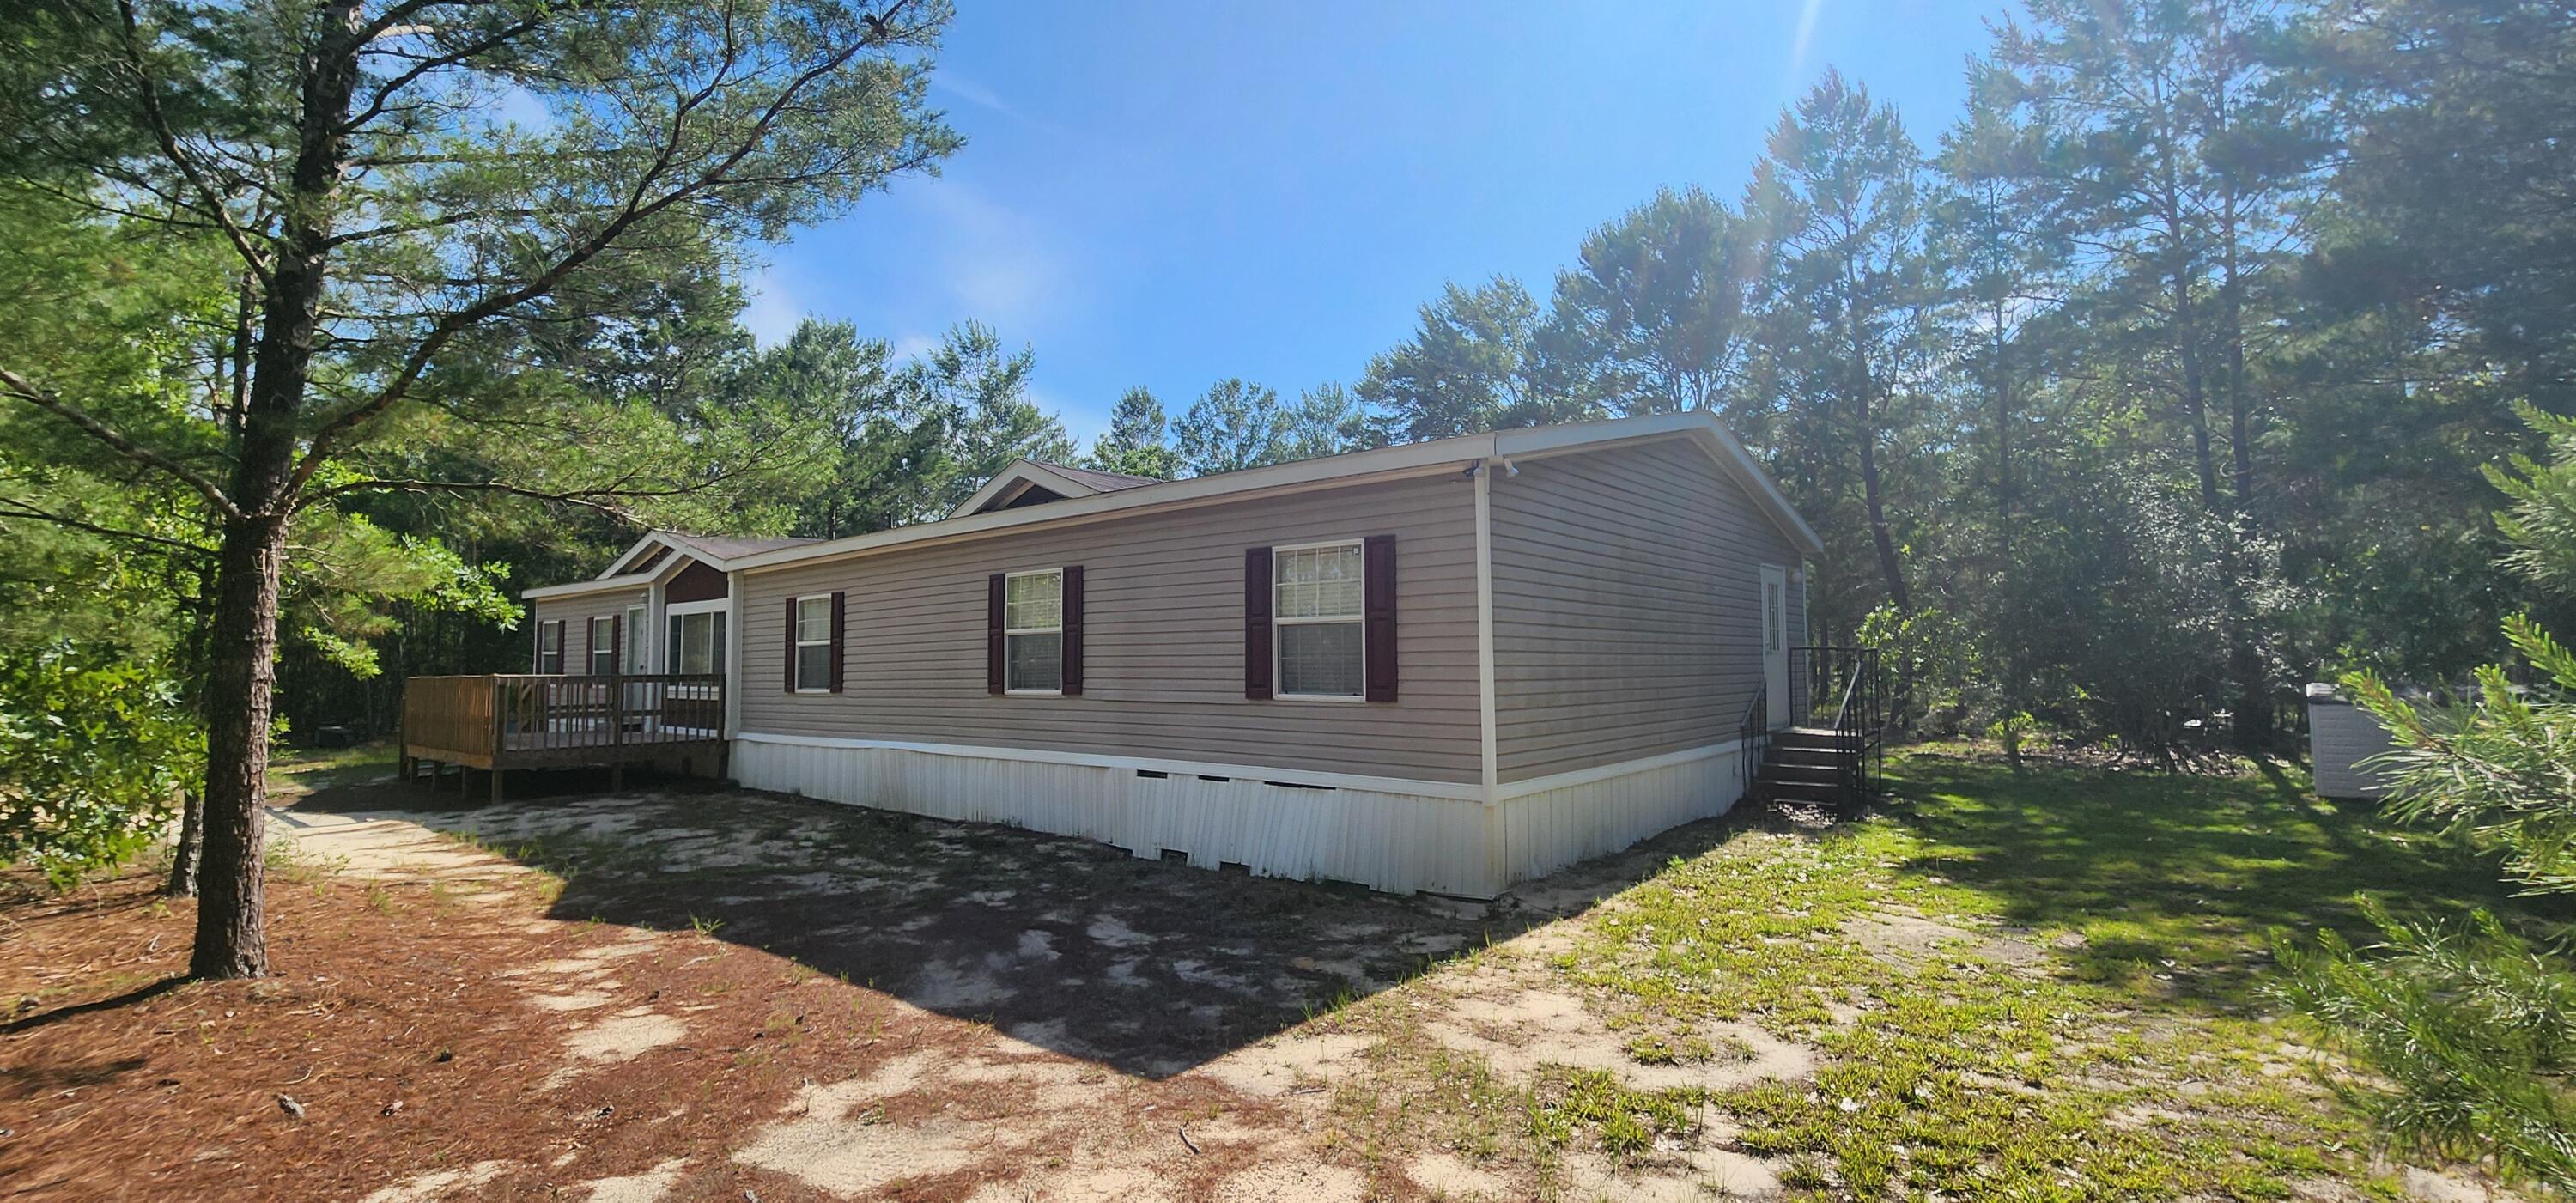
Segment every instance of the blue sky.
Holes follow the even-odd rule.
[[[1237,374],[1291,394],[1324,381],[1356,381],[1370,356],[1407,337],[1442,282],[1514,274],[1542,298],[1585,232],[1668,186],[1696,184],[1733,200],[1781,107],[1830,65],[1898,104],[1927,145],[1960,109],[1965,58],[1986,43],[1982,20],[2001,5],[1969,0],[1781,0],[1777,3],[1548,4],[1513,1],[1377,4],[963,3],[940,60],[933,96],[968,142],[936,178],[911,178],[772,252],[744,319],[765,342],[782,337],[804,313],[847,319],[908,354],[970,316],[1035,349],[1037,398],[1087,440],[1126,387],[1149,385],[1175,415],[1216,379]]]

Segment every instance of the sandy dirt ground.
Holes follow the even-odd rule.
[[[497,808],[379,783],[323,793],[272,815],[277,979],[149,992],[184,961],[186,906],[152,903],[142,879],[20,914],[21,944],[0,975],[34,975],[53,956],[116,957],[146,996],[93,1011],[32,1005],[0,1038],[0,1198],[349,1197],[372,1203],[453,1198],[1079,1200],[1519,1199],[1541,1193],[1526,1169],[1441,1148],[1362,1148],[1335,1124],[1334,1096],[1379,1071],[1375,1038],[1335,1017],[1353,999],[1398,999],[1434,1018],[1427,1031],[1511,1079],[1553,1064],[1605,1070],[1642,1089],[1804,1074],[1811,1054],[1746,1027],[1706,1033],[1729,1057],[1696,1066],[1639,1065],[1583,999],[1552,983],[1545,966],[1595,907],[1659,863],[1649,854],[1597,863],[1486,904],[1250,878],[1140,860],[1095,843],[735,792],[686,790],[525,798]],[[1725,1149],[1727,1127],[1712,1121],[1700,1142],[1619,1167],[1581,1154],[1552,1169],[1544,1193],[1563,1198],[1697,1198],[1775,1194],[1771,1167]]]

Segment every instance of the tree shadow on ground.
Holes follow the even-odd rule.
[[[2353,903],[2365,891],[2403,910],[2456,916],[2464,904],[2491,906],[2504,914],[2566,921],[2566,906],[2510,897],[2493,866],[2419,832],[2398,831],[2367,805],[2339,805],[2314,798],[2297,775],[2265,762],[2236,775],[2197,775],[2038,764],[2012,775],[1966,757],[1918,752],[1890,765],[1903,821],[1931,843],[1902,868],[1946,879],[1986,895],[2006,924],[2083,933],[2083,944],[2058,954],[2081,978],[2127,987],[2140,997],[2203,1010],[2241,1009],[2270,965],[2266,935],[2282,930],[2304,938],[2325,927],[2365,943],[2373,934]]]
[[[472,841],[564,880],[550,918],[711,933],[715,938],[765,951],[947,1016],[989,1024],[1011,1038],[1156,1079],[1182,1072],[1482,947],[1582,910],[1651,876],[1674,856],[1698,856],[1738,830],[1724,821],[1695,824],[1528,885],[1493,902],[1384,895],[1353,886],[1265,878],[1144,859],[1090,840],[674,782],[603,797],[604,782],[570,772],[511,780],[512,801],[497,807],[412,785],[382,785],[363,795],[314,794],[304,805],[359,817],[401,817]]]

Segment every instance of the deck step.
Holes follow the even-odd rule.
[[[1776,746],[1769,750],[1764,759],[1766,765],[1775,764],[1793,766],[1822,765],[1831,766],[1839,763],[1839,756],[1831,750],[1808,748],[1784,748]]]
[[[1837,765],[1795,765],[1776,764],[1764,766],[1759,779],[1774,784],[1806,784],[1837,788],[1841,781],[1841,771]]]

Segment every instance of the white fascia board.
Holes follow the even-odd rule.
[[[680,550],[673,541],[667,538],[660,531],[649,531],[624,552],[610,561],[608,567],[598,574],[596,579],[607,579],[624,574],[619,573],[618,569],[626,565],[645,549],[657,545],[673,551]]]
[[[954,518],[975,514],[985,506],[1001,499],[1015,486],[1030,485],[1044,487],[1068,499],[1095,495],[1098,490],[1030,460],[1018,459],[1008,465],[971,496],[951,511],[949,517]]]
[[[611,577],[605,577],[559,585],[535,587],[521,591],[519,597],[529,600],[648,588],[660,579],[660,573],[648,572]]]

